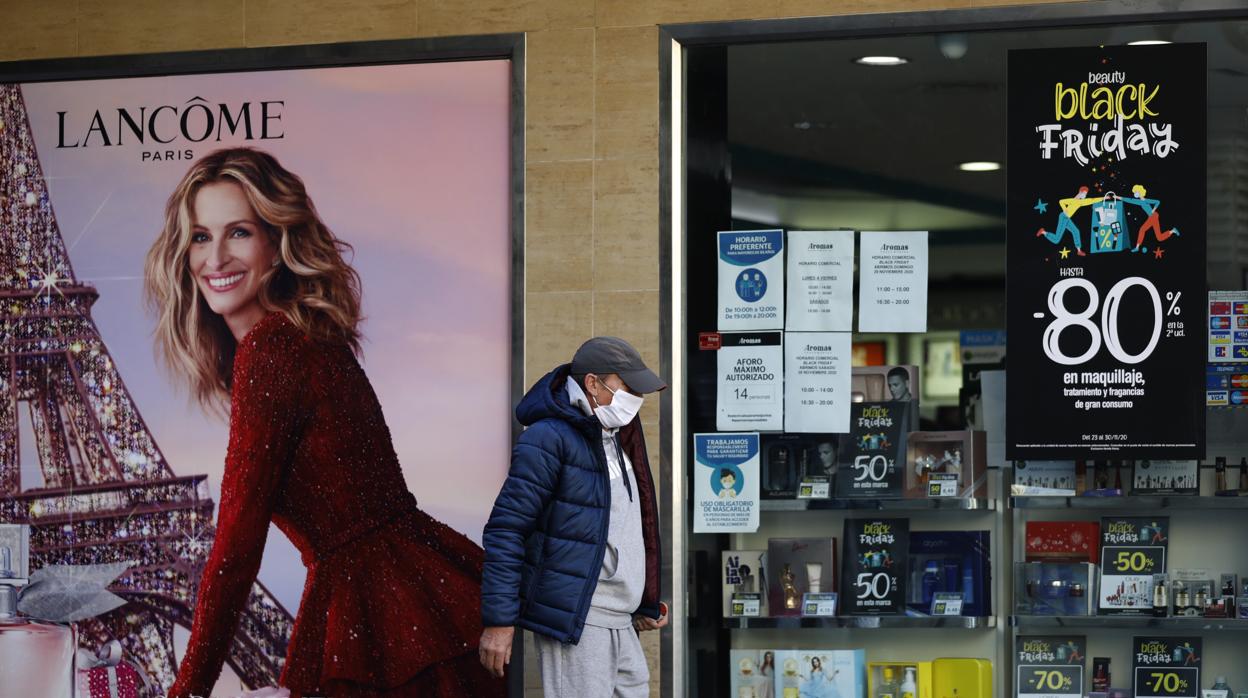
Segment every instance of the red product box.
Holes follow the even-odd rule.
[[[1086,562],[1097,564],[1099,560],[1100,522],[1090,521],[1058,521],[1054,522],[1028,521],[1025,527],[1025,561],[1030,562]]]

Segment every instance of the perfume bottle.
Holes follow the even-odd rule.
[[[1248,493],[1248,457],[1241,457],[1239,481],[1239,490],[1244,493]]]
[[[895,669],[891,666],[884,666],[882,669],[882,680],[874,698],[898,698],[897,693],[899,686],[895,674]]]
[[[1093,686],[1093,691],[1100,692],[1107,692],[1109,688],[1111,680],[1109,667],[1110,663],[1110,658],[1098,657],[1094,659],[1094,666],[1092,682]]]
[[[1153,606],[1152,613],[1154,617],[1167,617],[1169,609],[1168,584],[1165,574],[1154,575],[1154,583]]]
[[[795,583],[796,579],[791,567],[791,563],[785,563],[780,578],[783,594],[785,608],[790,610],[798,608],[799,601],[798,594]]]
[[[72,627],[40,622],[24,617],[17,610],[19,587],[25,584],[25,567],[28,551],[25,547],[15,550],[4,544],[0,549],[0,698],[28,698],[34,696],[53,698],[75,698],[74,667],[76,640]],[[0,525],[0,541],[11,544],[16,537],[22,547],[28,544],[28,531],[14,531],[25,526]],[[19,570],[14,569],[15,556]]]
[[[1215,488],[1216,492],[1223,492],[1227,491],[1226,461],[1226,457],[1215,457],[1215,464],[1216,483]]]

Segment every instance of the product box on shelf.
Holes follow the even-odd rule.
[[[867,666],[868,682],[868,697],[873,698],[902,698],[902,686],[907,680],[906,671],[910,670],[915,686],[915,698],[933,698],[932,675],[932,662],[890,661],[886,662],[869,662]]]
[[[1029,562],[1037,561],[1056,562],[1082,562],[1097,563],[1099,559],[1100,535],[1100,523],[1095,521],[1028,521],[1025,525],[1025,560]]]
[[[844,523],[844,553],[840,589],[840,605],[842,615],[899,615],[905,613],[909,547],[909,519],[846,519]]]
[[[821,593],[835,590],[836,570],[836,538],[773,538],[768,541],[767,559],[769,602],[769,611],[771,616],[793,616],[801,614],[803,595],[807,593]]]
[[[921,395],[920,376],[919,368],[914,365],[882,365],[880,366],[856,366],[852,368],[851,383],[851,399],[855,402],[918,401]],[[915,424],[918,416],[914,416]]]
[[[991,547],[989,531],[911,531],[910,536],[909,574],[907,590],[907,608],[910,615],[930,615],[938,593],[952,593],[961,595],[961,615],[976,617],[993,615],[991,600]]]
[[[1199,470],[1198,461],[1192,460],[1173,461],[1169,460],[1141,460],[1136,463],[1133,470],[1132,495],[1199,495]]]
[[[1015,676],[1016,698],[1055,698],[1059,696],[1074,698],[1085,696],[1085,658],[1086,638],[1082,636],[1021,636],[1016,639]]]
[[[1096,611],[1096,595],[1097,566],[1090,563],[1016,562],[1014,566],[1014,606],[1016,615],[1053,616],[1077,616],[1094,615]]]
[[[1083,461],[1018,461],[1013,468],[1014,479],[1010,492],[1012,496],[1079,496],[1085,491],[1085,469]]]
[[[1201,687],[1201,670],[1203,662],[1202,641],[1199,637],[1149,636],[1133,638],[1132,660],[1135,698],[1175,698],[1179,696],[1197,696]],[[1181,686],[1187,686],[1186,692],[1179,690]]]
[[[730,650],[731,698],[770,698],[774,695],[776,675],[775,650]]]
[[[762,452],[761,499],[795,499],[798,495],[798,488],[802,482],[823,481],[834,487],[839,463],[839,438],[846,437],[832,434],[773,434],[761,434]]]
[[[1213,573],[1207,569],[1188,569],[1175,569],[1171,575],[1171,599],[1173,607],[1173,615],[1185,617],[1199,617],[1207,615],[1210,605],[1220,593],[1217,589]]]
[[[933,661],[933,689],[935,698],[992,698],[992,664],[988,659],[978,658],[940,658]]]
[[[984,497],[987,491],[986,433],[982,431],[963,431],[913,432],[908,433],[904,496],[911,498],[922,498],[944,496],[969,497]],[[948,475],[951,484],[942,486],[943,477]]]
[[[850,434],[840,440],[840,452],[835,489],[837,498],[897,499],[903,496],[905,481],[906,435],[912,430],[909,425],[913,415],[917,414],[917,401],[901,402],[862,402],[851,405]]]
[[[778,669],[775,679],[774,690],[775,698],[805,698],[809,696],[838,696],[842,698],[866,698],[866,673],[865,651],[861,649],[848,650],[797,650],[777,651],[775,656]]]
[[[1105,517],[1101,523],[1101,556],[1098,613],[1107,614],[1152,615],[1154,604],[1154,574],[1166,573],[1169,525],[1168,517]]]
[[[722,552],[721,572],[723,588],[723,617],[729,617],[747,615],[754,615],[753,609],[738,609],[742,612],[733,613],[734,595],[757,595],[758,599],[757,615],[764,617],[769,615],[767,551],[747,550],[727,550]]]
[[[1114,460],[1095,460],[1093,462],[1087,487],[1099,496],[1120,496],[1126,493],[1132,481],[1132,465],[1130,461]]]

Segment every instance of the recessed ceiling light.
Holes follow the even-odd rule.
[[[1128,45],[1133,46],[1160,45],[1171,44],[1172,42],[1164,40],[1140,40],[1128,42]]]
[[[1001,168],[1001,164],[997,162],[987,161],[973,161],[959,164],[958,168],[963,171],[972,172],[985,172],[996,171]]]
[[[862,65],[875,66],[897,66],[905,64],[909,62],[907,58],[896,56],[864,56],[855,59],[855,62]]]

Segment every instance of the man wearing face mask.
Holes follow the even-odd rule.
[[[636,631],[659,629],[667,624],[666,607],[659,599],[659,536],[656,498],[639,417],[643,396],[667,388],[629,343],[615,337],[597,337],[583,343],[570,362],[551,371],[526,393],[516,410],[517,419],[526,427],[513,452],[510,471],[483,532],[484,563],[481,604],[484,628],[480,645],[481,662],[498,677],[504,675],[517,626],[535,632],[545,693],[546,698],[631,698],[649,695],[649,673]]]

